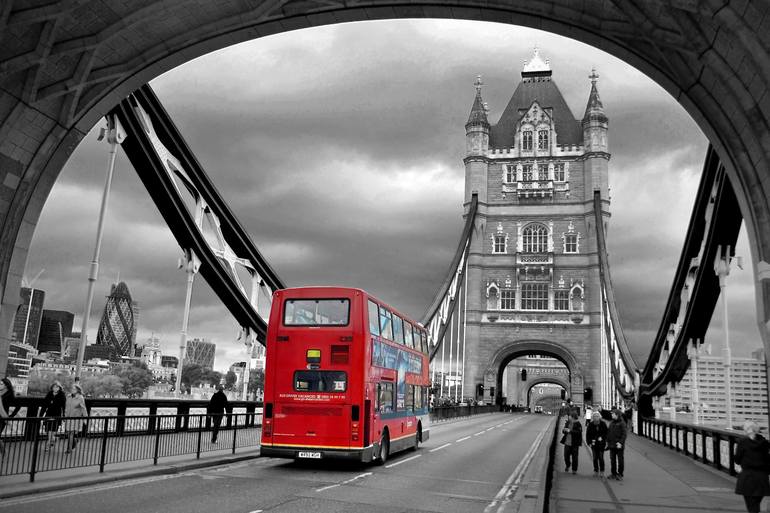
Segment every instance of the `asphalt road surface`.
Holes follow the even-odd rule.
[[[281,459],[263,458],[176,474],[129,480],[7,500],[0,503],[0,513],[76,512],[81,513],[183,513],[194,512],[217,513],[350,513],[439,512],[449,513],[492,512],[502,513],[510,510],[507,500],[535,450],[545,450],[546,441],[539,443],[551,416],[500,413],[480,416],[432,426],[431,438],[416,451],[408,451],[393,455],[384,467],[327,461],[305,463]]]

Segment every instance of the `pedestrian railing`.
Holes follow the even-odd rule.
[[[227,449],[234,454],[238,448],[258,446],[262,420],[253,412],[242,413],[228,413],[223,415],[216,442],[211,442],[215,427],[210,414],[195,414],[119,416],[107,416],[63,419],[62,426],[57,430],[53,445],[47,443],[46,422],[52,419],[38,417],[10,418],[0,438],[2,449],[0,456],[0,476],[29,473],[30,481],[34,481],[36,474],[40,472],[80,467],[98,466],[101,473],[107,465],[131,461],[152,460],[156,466],[160,458],[190,454],[195,454],[198,459],[203,452]],[[69,448],[69,437],[65,430],[70,422],[84,427],[74,436],[75,448]]]
[[[495,405],[478,405],[474,406],[468,405],[459,405],[455,406],[439,406],[430,409],[430,417],[432,422],[438,422],[455,418],[463,417],[480,414],[497,412],[500,411],[500,407]]]
[[[640,418],[641,431],[640,435],[658,442],[663,445],[732,475],[737,475],[734,459],[735,448],[744,434],[710,427],[698,426],[657,419]]]

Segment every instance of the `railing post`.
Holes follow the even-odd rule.
[[[116,435],[120,437],[124,435],[125,421],[127,407],[126,403],[121,403],[118,405],[117,414],[118,418],[116,420]]]
[[[196,455],[196,459],[200,459],[201,449],[201,444],[203,428],[203,419],[202,419],[199,414],[198,419],[199,419],[198,426],[197,449]]]
[[[35,478],[37,461],[38,455],[38,447],[37,436],[39,428],[39,423],[40,419],[36,417],[32,419],[27,419],[27,426],[31,423],[34,427],[34,434],[31,438],[33,447],[33,451],[30,469],[30,482],[34,482]]]
[[[238,426],[237,418],[238,414],[231,414],[235,416],[234,422],[232,423],[233,425],[233,435],[232,454],[234,455],[236,450],[236,446]]]
[[[150,405],[149,413],[150,417],[148,423],[148,434],[153,434],[154,427],[154,423],[152,420],[156,417],[157,413],[157,403],[154,403]]]
[[[713,461],[714,468],[720,469],[721,464],[721,439],[718,433],[714,432],[712,436]]]
[[[683,451],[685,455],[689,455],[688,440],[688,432],[687,428],[682,429],[683,441]]]
[[[108,432],[108,419],[106,416],[103,420],[103,431],[101,448],[100,461],[100,467],[99,472],[103,473],[104,471],[106,456],[107,436]]]
[[[160,433],[160,429],[157,429],[158,426],[156,426],[156,431],[154,452],[154,456],[153,461],[154,461],[154,465],[157,465],[158,461],[159,449]],[[156,417],[154,422],[158,422],[158,418]]]
[[[735,445],[735,437],[729,435],[728,442],[728,448],[729,452],[728,457],[728,468],[730,476],[735,476],[737,473],[735,469],[734,453]]]
[[[702,461],[703,463],[707,463],[707,458],[706,445],[707,447],[705,432],[704,430],[701,434],[702,455]]]

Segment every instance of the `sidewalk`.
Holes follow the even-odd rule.
[[[551,499],[551,511],[561,513],[739,513],[746,512],[742,496],[734,494],[735,478],[644,438],[629,433],[625,453],[624,481],[604,480],[593,477],[592,459],[586,446],[581,447],[579,471],[576,475],[564,472],[563,449],[561,445],[557,447],[554,465],[554,478]],[[609,473],[609,453],[605,452],[606,473]],[[768,502],[766,498],[762,506],[765,512]]]
[[[234,455],[230,448],[202,454],[200,459],[196,459],[195,454],[189,454],[162,458],[157,465],[153,465],[151,459],[115,464],[106,467],[105,472],[100,473],[97,466],[73,468],[38,473],[35,478],[35,482],[29,482],[29,474],[23,474],[0,477],[0,500],[19,496],[44,493],[113,481],[184,472],[191,470],[252,459],[259,456],[259,447],[239,449]]]

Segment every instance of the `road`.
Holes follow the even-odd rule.
[[[141,512],[186,513],[191,512],[232,513],[431,512],[460,513],[509,511],[506,499],[553,417],[522,414],[491,414],[432,426],[431,439],[417,450],[396,454],[382,467],[329,461],[300,463],[289,460],[265,458],[176,474],[116,482],[65,491],[7,500],[0,504],[0,512],[28,513],[57,512],[101,513],[106,512],[137,513]]]

